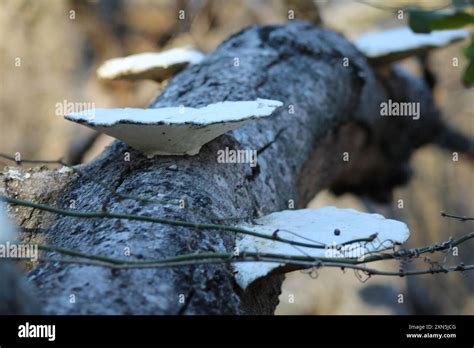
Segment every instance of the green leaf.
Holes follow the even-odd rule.
[[[467,86],[474,86],[474,60],[472,59],[471,59],[464,73],[463,78],[464,84]]]
[[[466,86],[473,86],[474,84],[474,38],[472,38],[470,45],[464,49],[464,53],[465,55],[469,60],[469,62],[463,76],[463,81]]]
[[[446,12],[438,11],[426,11],[418,9],[408,9],[409,17],[409,26],[414,32],[421,33],[428,33],[433,30],[454,29],[463,27],[466,25],[474,23],[474,16],[468,13],[459,10]]]
[[[469,46],[464,49],[464,53],[467,58],[474,60],[474,38],[473,38]]]

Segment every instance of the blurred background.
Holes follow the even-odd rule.
[[[306,0],[117,0],[1,0],[0,5],[0,152],[9,154],[20,153],[22,158],[55,159],[65,156],[71,158],[83,144],[94,143],[81,157],[84,162],[91,161],[112,139],[66,121],[57,112],[58,102],[94,103],[96,107],[144,107],[166,86],[152,81],[98,81],[95,72],[98,66],[109,58],[148,51],[156,51],[189,45],[206,53],[210,52],[224,39],[250,24],[283,23],[288,22],[288,10],[294,10],[296,19],[305,19],[340,32],[351,40],[364,33],[407,24],[405,19],[397,19],[396,8],[412,5],[427,8],[435,8],[445,5],[449,0],[406,1]],[[474,314],[474,274],[425,275],[414,278],[392,278],[374,277],[362,283],[352,272],[336,270],[318,270],[316,280],[306,272],[295,272],[287,276],[276,314]],[[311,202],[310,207],[330,205],[380,213],[407,222],[412,233],[408,246],[423,246],[473,231],[473,223],[445,219],[440,216],[440,210],[459,215],[474,216],[474,173],[472,165],[462,160],[454,161],[451,154],[430,146],[418,151],[412,160],[415,175],[408,185],[395,192],[393,206],[378,206],[367,200],[350,195],[337,197],[323,191]],[[474,136],[474,91],[463,87],[460,81],[466,63],[460,50],[468,43],[462,42],[432,52],[428,62],[438,79],[434,95],[444,114],[451,124]],[[446,255],[448,261],[474,263],[473,242],[460,246],[458,256]],[[395,262],[390,265],[386,263],[379,267],[394,270],[422,265],[401,265]],[[401,63],[416,74],[420,70],[412,58]],[[185,9],[185,20],[178,20],[178,11]],[[452,67],[452,57],[459,57],[459,67]],[[0,159],[0,167],[8,164]]]

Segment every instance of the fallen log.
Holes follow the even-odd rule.
[[[119,194],[182,201],[185,205],[153,204],[118,196],[87,178],[68,171],[6,172],[3,179],[5,193],[10,196],[80,211],[99,211],[145,215],[200,222],[210,222],[208,216],[253,218],[293,207],[302,208],[322,189],[329,188],[338,193],[351,192],[381,201],[389,201],[393,188],[406,182],[410,174],[408,162],[412,153],[423,144],[439,142],[445,128],[428,88],[421,80],[395,67],[383,75],[376,75],[364,56],[339,34],[294,20],[287,25],[250,27],[232,36],[199,64],[191,65],[170,81],[164,92],[151,103],[151,108],[173,106],[202,107],[216,102],[264,99],[281,100],[285,105],[270,118],[251,122],[227,133],[204,146],[197,156],[158,156],[150,159],[119,141],[114,142],[94,162],[77,167],[96,179],[106,183]],[[232,269],[229,264],[203,265],[158,269],[113,270],[82,265],[39,262],[28,275],[44,314],[272,314],[277,304],[283,275],[273,274],[257,280],[244,290],[238,286]],[[232,233],[139,221],[92,219],[54,215],[34,209],[18,207],[15,212],[16,220],[24,229],[23,238],[31,241],[46,240],[49,244],[76,249],[89,253],[123,258],[129,251],[131,259],[153,259],[193,252],[217,252],[232,251],[239,236]],[[412,117],[382,117],[380,111],[381,103],[389,101],[419,103],[421,117],[414,121]],[[217,162],[218,151],[226,149],[257,150],[257,165]]]

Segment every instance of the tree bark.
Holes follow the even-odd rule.
[[[203,222],[208,221],[202,215],[225,217],[247,216],[256,217],[288,208],[291,200],[301,209],[323,188],[332,188],[336,193],[351,192],[387,201],[394,187],[405,182],[409,178],[408,159],[416,148],[437,139],[443,127],[428,86],[397,68],[382,77],[376,75],[363,56],[342,35],[297,21],[281,26],[256,26],[237,33],[219,46],[202,64],[190,66],[170,81],[165,91],[152,102],[150,107],[179,106],[201,107],[212,103],[229,100],[235,101],[262,98],[281,100],[285,105],[270,118],[249,123],[222,136],[203,147],[199,155],[191,157],[157,157],[149,159],[117,140],[94,161],[79,168],[124,194],[169,199],[184,199],[191,209],[119,199],[105,189],[77,174],[54,172],[38,172],[27,178],[5,177],[4,184],[8,195],[83,211],[103,210]],[[235,282],[232,267],[226,264],[190,266],[165,269],[113,270],[90,266],[40,263],[28,273],[44,314],[272,314],[277,304],[283,275],[272,275],[256,282],[246,289],[240,289]],[[232,252],[237,236],[230,232],[204,230],[125,220],[84,219],[47,214],[20,207],[16,213],[17,221],[24,227],[32,229],[24,237],[91,253],[123,258],[125,248],[130,248],[131,258],[152,259],[193,252]],[[391,98],[395,101],[415,101],[421,104],[422,119],[380,117],[380,103]],[[247,164],[223,164],[217,162],[217,151],[224,148],[258,150],[258,164],[254,169]],[[45,177],[55,181],[44,186]]]

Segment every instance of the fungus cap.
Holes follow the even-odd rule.
[[[166,80],[180,71],[189,64],[198,64],[206,57],[201,52],[188,48],[177,48],[159,53],[142,53],[108,60],[101,65],[97,70],[97,74],[100,79],[107,80],[127,79],[131,80],[146,79],[150,79],[159,82]]]
[[[316,209],[287,210],[273,213],[257,219],[252,224],[246,223],[237,225],[238,227],[270,236],[274,236],[278,230],[278,237],[293,241],[320,245],[323,248],[315,248],[295,246],[282,242],[245,235],[236,242],[240,254],[247,252],[282,254],[294,256],[310,256],[316,259],[323,257],[359,259],[370,252],[388,249],[407,240],[409,236],[409,230],[405,223],[398,221],[384,218],[382,215],[365,213],[350,209],[341,209],[334,207],[325,207]],[[295,266],[285,270],[285,264],[281,263],[260,261],[256,262],[239,262],[232,264],[236,273],[236,281],[243,289],[256,280],[263,277],[276,270],[282,272],[295,270]],[[361,242],[347,243],[352,241],[369,238],[376,234],[376,238],[371,242]]]
[[[136,149],[150,156],[157,155],[196,155],[202,146],[230,130],[242,125],[252,120],[271,116],[275,110],[284,104],[280,101],[261,99],[251,101],[228,101],[211,104],[202,108],[180,107],[149,108],[145,109],[134,108],[112,109],[92,109],[66,115],[66,119],[82,124],[121,140]]]
[[[433,48],[445,46],[451,43],[468,38],[470,33],[466,30],[451,30],[433,31],[430,33],[415,33],[408,27],[400,27],[377,32],[368,33],[359,37],[354,43],[358,50],[362,52],[372,63],[383,64],[388,64],[408,57]]]

